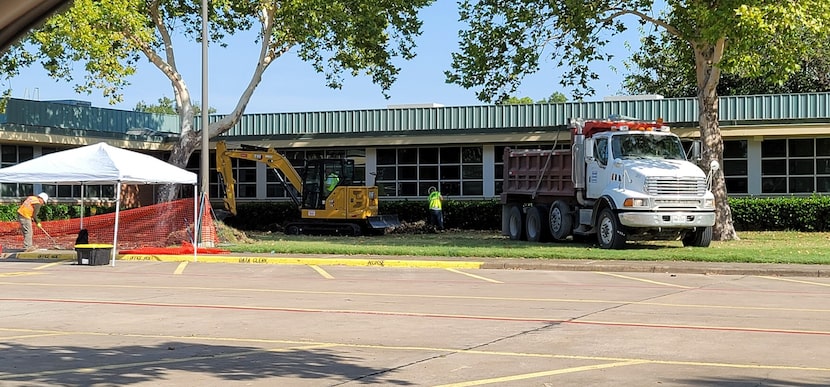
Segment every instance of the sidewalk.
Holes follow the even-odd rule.
[[[513,259],[491,258],[445,257],[320,255],[291,254],[231,253],[227,254],[174,255],[155,255],[121,254],[117,256],[115,265],[120,261],[189,262],[222,263],[310,265],[327,266],[337,265],[354,266],[429,268],[482,269],[573,271],[623,272],[673,273],[720,275],[755,275],[801,277],[830,277],[830,265],[778,264],[726,263],[677,261],[640,261],[594,260]],[[32,252],[13,251],[1,253],[0,258],[6,261],[77,261],[76,251],[71,250],[39,250]]]

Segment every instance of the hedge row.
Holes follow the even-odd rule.
[[[830,196],[821,196],[815,195],[810,197],[750,198],[733,198],[729,200],[732,213],[733,222],[737,231],[779,231],[784,230],[825,232],[830,231]]]
[[[81,214],[81,205],[72,205],[56,204],[42,206],[38,216],[39,220],[59,220],[75,218],[80,218]],[[7,204],[5,205],[0,205],[0,221],[17,221],[17,210],[20,204]],[[101,214],[115,211],[115,207],[89,206],[84,206],[84,216],[90,216],[96,214]]]
[[[501,206],[497,200],[488,201],[445,201],[444,206],[444,217],[445,227],[452,228],[478,230],[495,230],[500,229]],[[291,202],[280,202],[276,203],[238,203],[237,208],[238,215],[223,220],[229,226],[243,230],[272,231],[281,231],[281,225],[284,220],[299,217],[299,212]],[[379,210],[381,214],[396,214],[401,222],[428,221],[428,209],[425,201],[382,201]]]
[[[753,198],[730,198],[733,222],[737,231],[777,231],[782,230],[826,232],[830,231],[830,196],[816,195],[809,197]],[[474,201],[461,201],[449,200],[444,203],[444,221],[447,228],[478,230],[501,230],[501,206],[498,200]],[[277,202],[275,203],[239,203],[237,216],[225,218],[225,224],[242,230],[280,231],[283,221],[300,216],[297,209],[291,202]],[[397,214],[401,222],[414,222],[428,220],[428,209],[425,201],[381,201],[380,212],[384,214]],[[81,206],[56,204],[43,206],[40,216],[41,220],[54,220],[80,217]],[[16,210],[18,205],[0,205],[0,220],[8,221],[17,220]],[[85,206],[86,216],[114,211],[114,208]]]
[[[733,222],[737,231],[774,231],[781,230],[830,232],[830,196],[816,196],[809,197],[755,198],[730,198]],[[457,201],[452,200],[444,202],[444,221],[447,228],[479,230],[501,230],[501,205],[498,200],[478,201]],[[279,230],[279,225],[284,219],[299,215],[291,203],[277,203],[275,204],[239,204],[239,216],[226,219],[227,224],[243,230]],[[428,210],[425,201],[386,201],[381,203],[380,210],[381,214],[397,214],[399,219],[404,222],[412,222],[428,219]]]

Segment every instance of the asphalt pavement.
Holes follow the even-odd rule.
[[[672,273],[723,275],[757,275],[791,277],[830,277],[830,265],[730,263],[682,261],[584,260],[513,258],[439,257],[405,256],[280,254],[245,253],[233,252],[226,254],[170,255],[160,254],[119,254],[114,262],[110,260],[105,264],[116,265],[121,261],[193,262],[214,263],[261,264],[304,265],[331,266],[364,266],[389,267],[479,269],[534,270],[569,271]],[[0,259],[8,262],[25,260],[52,261],[73,261],[80,265],[104,265],[100,262],[91,262],[86,259],[80,261],[75,250],[52,250],[42,249],[30,252],[7,250],[0,254]]]

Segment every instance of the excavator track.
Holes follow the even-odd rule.
[[[345,222],[335,222],[327,221],[323,222],[315,221],[293,221],[285,224],[284,229],[286,235],[332,235],[359,236],[364,234],[361,225],[357,223]]]

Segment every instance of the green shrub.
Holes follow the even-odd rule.
[[[734,225],[737,231],[789,231],[830,232],[830,195],[814,195],[809,197],[745,198],[733,198],[729,200]],[[227,225],[241,230],[282,231],[282,224],[287,220],[299,218],[300,212],[293,203],[287,201],[273,202],[241,203],[238,206],[238,215],[224,219]],[[476,230],[501,230],[501,203],[497,200],[471,201],[448,200],[443,203],[445,226],[449,228]],[[428,209],[426,199],[422,200],[381,200],[379,212],[386,215],[396,214],[402,222],[428,221]],[[80,217],[81,207],[77,205],[50,204],[43,207],[39,215],[41,220],[60,220]],[[16,221],[18,204],[0,205],[0,221]],[[84,206],[85,216],[114,212],[115,207]]]
[[[830,196],[815,195],[810,197],[765,198],[734,198],[730,199],[733,222],[737,231],[771,231],[780,230],[830,232]],[[501,203],[497,200],[471,201],[447,200],[443,205],[446,228],[478,230],[501,230]],[[261,230],[280,231],[283,221],[299,216],[299,212],[291,202],[278,202],[276,203],[243,203],[239,205],[239,215],[225,220],[228,225],[244,230]],[[381,201],[379,210],[381,214],[396,214],[401,222],[428,221],[428,209],[426,200]]]
[[[81,205],[52,204],[48,204],[41,207],[38,217],[41,221],[54,220],[61,220],[81,217]],[[0,221],[17,221],[17,210],[20,204],[6,204],[0,206]],[[116,207],[88,206],[84,206],[84,216],[92,216],[92,214],[101,214],[114,212]]]
[[[813,195],[809,197],[746,198],[733,198],[729,200],[732,213],[732,218],[737,231],[781,231],[785,230],[798,231],[814,231],[821,232],[830,231],[830,196]]]

